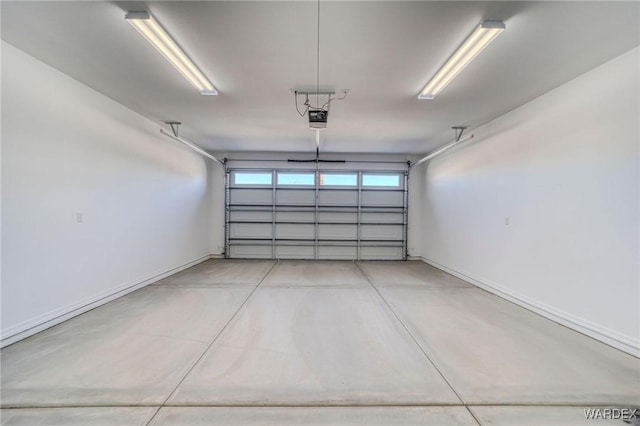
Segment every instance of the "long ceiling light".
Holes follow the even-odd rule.
[[[464,42],[427,84],[418,97],[420,99],[434,99],[438,93],[444,89],[491,41],[505,29],[505,24],[501,21],[483,21]]]
[[[171,37],[153,17],[146,11],[140,12],[128,12],[125,19],[141,34],[203,95],[217,95],[218,93],[213,85],[179,47]]]

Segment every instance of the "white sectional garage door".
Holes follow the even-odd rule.
[[[371,171],[260,169],[229,169],[226,178],[226,258],[308,259],[406,259],[407,189],[407,171]]]

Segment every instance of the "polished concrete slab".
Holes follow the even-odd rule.
[[[250,294],[254,287],[192,288],[177,288],[149,286],[59,325],[39,334],[38,339],[46,339],[76,335],[89,334],[99,337],[108,337],[121,334],[136,335],[136,334],[194,340],[206,343],[210,342]]]
[[[366,275],[369,280],[376,286],[410,286],[430,288],[472,287],[472,286],[456,277],[446,273],[423,262],[419,261],[359,261],[358,265]]]
[[[620,419],[587,419],[584,411],[593,407],[578,407],[536,406],[471,406],[470,409],[482,425],[503,426],[511,426],[515,425],[524,426],[623,426],[627,423]]]
[[[206,347],[205,343],[154,336],[140,336],[122,335],[105,339],[98,337],[76,336],[60,339],[27,342],[19,349],[9,348],[3,357],[2,396],[2,407],[28,407],[88,404],[92,403],[121,405],[138,404],[160,404]]]
[[[238,426],[244,425],[267,426],[285,426],[289,425],[322,426],[348,425],[359,426],[419,426],[457,426],[478,425],[465,407],[456,407],[187,407],[163,407],[150,426],[199,425],[204,426],[215,425]]]
[[[340,287],[351,286],[362,286],[369,287],[369,283],[367,279],[353,261],[306,261],[284,260],[279,262],[265,280],[263,286],[336,286]]]
[[[273,266],[276,261],[266,260],[243,260],[221,259],[211,259],[159,281],[153,285],[160,286],[213,286],[234,284],[237,285],[257,285],[265,276]]]
[[[147,287],[2,350],[2,407],[80,404],[158,404],[163,402],[184,375],[251,292],[253,288],[196,288],[180,289]]]
[[[444,374],[466,404],[494,403],[499,404],[640,404],[640,360],[546,319],[505,300],[478,289],[457,288],[420,290],[397,287],[380,287],[381,293]]]
[[[258,289],[229,326],[168,401],[169,405],[234,404],[316,404],[320,405],[343,404],[454,404],[460,401],[372,288],[329,288],[307,287],[273,288],[262,287]]]
[[[40,408],[4,409],[0,414],[0,418],[2,426],[120,426],[143,426],[147,424],[157,410],[155,407],[75,407],[73,408]]]
[[[230,424],[315,424],[319,425],[404,424],[476,424],[469,409],[482,424],[582,425],[582,408],[592,406],[640,406],[640,360],[559,325],[428,266],[416,262],[244,261],[216,260],[192,268],[1,350],[1,424],[146,424],[153,416],[152,425]]]

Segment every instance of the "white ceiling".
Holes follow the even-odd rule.
[[[346,101],[332,103],[327,130],[322,133],[321,150],[327,152],[423,153],[453,139],[452,125],[479,126],[618,55],[640,44],[640,2],[466,2],[322,1],[320,5],[320,85],[325,88],[352,90]],[[315,141],[305,119],[297,116],[289,89],[316,84],[316,1],[273,2],[269,1],[189,2],[1,2],[2,39],[130,108],[154,120],[182,120],[181,134],[211,151],[313,151]],[[150,10],[220,91],[220,96],[200,96],[123,18],[127,10]],[[417,93],[471,31],[484,19],[502,19],[507,29],[433,101],[417,100]]]

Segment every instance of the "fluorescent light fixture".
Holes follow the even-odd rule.
[[[442,90],[500,33],[506,28],[502,21],[483,21],[464,42],[427,84],[418,97],[420,99],[434,99],[437,94]]]
[[[162,27],[147,11],[140,12],[128,12],[125,19],[141,34],[203,95],[217,95],[218,93],[213,85],[179,47],[166,31]]]

